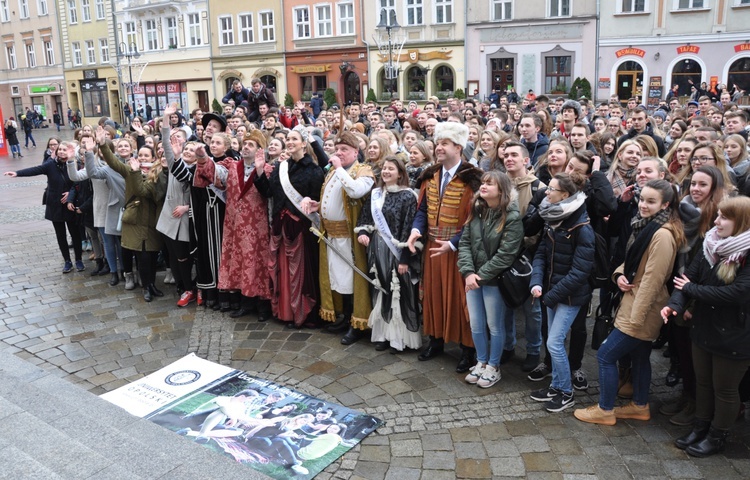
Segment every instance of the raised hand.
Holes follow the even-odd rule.
[[[96,141],[100,146],[105,144],[106,142],[106,133],[102,126],[98,126],[95,132],[95,137]]]

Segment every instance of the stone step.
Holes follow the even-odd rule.
[[[107,478],[127,479],[158,478],[202,479],[209,478],[269,478],[252,469],[241,465],[148,421],[134,417],[118,407],[80,388],[9,353],[0,350],[0,478],[61,478],[68,479]]]

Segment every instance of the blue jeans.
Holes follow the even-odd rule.
[[[648,404],[649,389],[651,378],[650,354],[652,349],[651,342],[638,339],[623,333],[615,328],[603,343],[598,351],[600,393],[599,406],[605,410],[613,410],[618,388],[619,375],[617,361],[628,353],[632,360],[633,401],[636,405],[643,406]]]
[[[20,144],[16,144],[14,145],[10,145],[11,149],[11,153],[17,155],[21,156],[21,151]]]
[[[505,332],[503,319],[505,315],[506,306],[497,286],[481,286],[477,289],[466,292],[472,337],[476,350],[478,362],[491,365],[495,367],[499,366],[504,340]],[[489,329],[489,340],[487,335]]]
[[[506,307],[505,324],[506,335],[504,349],[507,350],[514,350],[516,345],[516,332],[515,311],[523,309],[525,320],[526,355],[539,355],[542,342],[542,334],[541,330],[542,320],[541,303],[538,299],[533,302],[530,296],[523,305],[514,310]]]
[[[559,304],[554,308],[547,308],[548,322],[548,337],[546,345],[552,364],[552,378],[551,387],[566,393],[572,393],[571,372],[565,348],[565,339],[578,312],[582,306],[572,306],[564,304]]]
[[[25,132],[25,147],[28,148],[28,145],[30,139],[34,147],[36,144],[31,131],[27,131],[29,132]]]
[[[104,233],[104,227],[98,227],[102,237],[104,245],[105,256],[110,267],[110,271],[114,273],[123,270],[121,243],[121,237],[117,235],[109,235]],[[118,266],[118,259],[119,261],[119,269]]]

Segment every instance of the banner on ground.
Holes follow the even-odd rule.
[[[318,399],[266,380],[256,378],[247,373],[211,362],[191,354],[129,385],[101,395],[104,399],[121,407],[136,416],[147,419],[272,477],[282,479],[312,478],[381,425],[381,420],[358,411]]]

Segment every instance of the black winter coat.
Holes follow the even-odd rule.
[[[307,154],[297,162],[291,159],[285,161],[290,162],[288,173],[291,185],[304,197],[308,197],[316,201],[320,200],[321,190],[325,178],[323,169],[313,161],[314,160]],[[305,218],[303,214],[299,211],[287,197],[282,187],[279,173],[280,163],[274,169],[269,178],[265,174],[257,176],[254,183],[259,192],[267,198],[273,198],[273,216],[277,217],[283,209],[289,210],[292,214],[301,218]]]
[[[561,303],[573,306],[581,306],[587,304],[591,297],[592,290],[588,281],[594,267],[595,247],[595,237],[586,212],[586,205],[582,206],[574,212],[556,229],[546,226],[533,261],[533,270],[530,284],[532,287],[537,285],[542,286],[542,302],[549,308],[554,308]]]
[[[653,139],[657,146],[658,152],[658,156],[661,158],[665,157],[666,151],[663,140],[661,137],[653,133],[653,129],[650,123],[648,123],[644,131],[639,133],[632,129],[626,134],[621,136],[618,140],[617,145],[618,149],[626,140],[635,138],[636,136],[643,135],[649,136]]]
[[[12,126],[12,124],[8,124],[5,128],[5,135],[7,139],[9,145],[13,146],[14,145],[20,145],[17,135],[17,129]]]
[[[734,283],[726,284],[716,276],[720,262],[712,268],[702,253],[696,255],[685,274],[691,281],[684,286],[682,291],[675,290],[670,299],[668,306],[681,314],[685,311],[689,300],[694,300],[691,324],[691,337],[694,344],[718,356],[739,360],[750,359],[750,266],[745,258],[739,268]]]
[[[41,175],[46,175],[48,180],[45,215],[45,219],[55,222],[70,221],[75,221],[75,213],[69,211],[66,205],[61,203],[62,195],[70,191],[74,184],[68,177],[66,163],[64,159],[61,164],[59,160],[57,161],[48,161],[40,165],[16,171],[17,177],[27,177]]]

